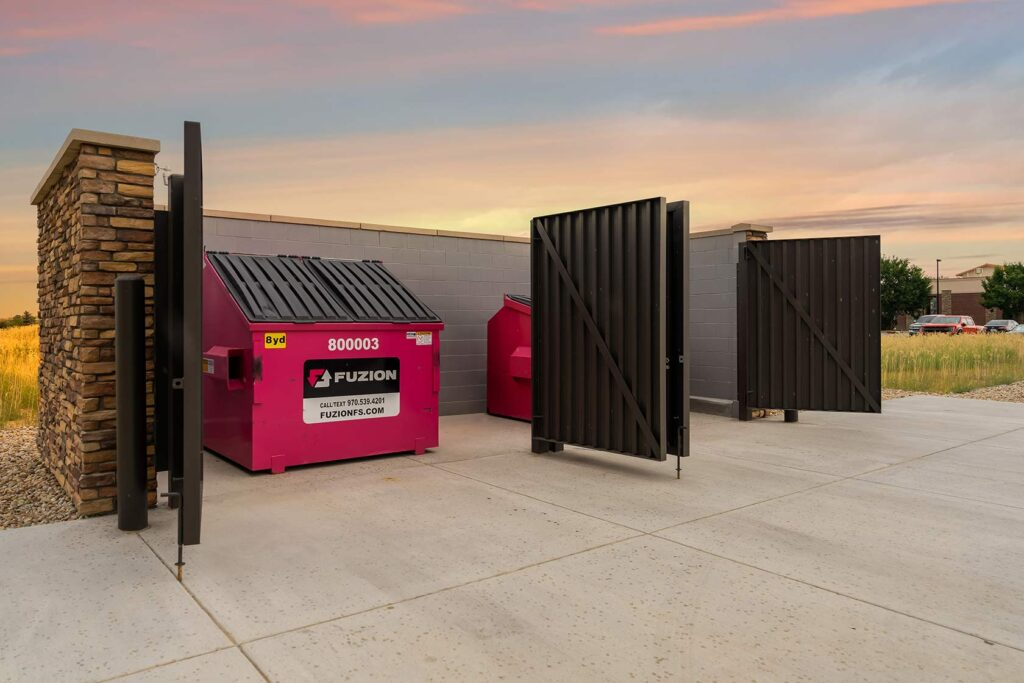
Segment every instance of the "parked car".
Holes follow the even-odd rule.
[[[1005,319],[1003,320],[994,320],[987,322],[984,328],[987,333],[1001,333],[1012,332],[1020,325],[1014,320]]]
[[[950,335],[967,334],[979,334],[983,329],[983,327],[976,325],[971,316],[944,315],[937,317],[928,323],[922,325],[919,330],[921,334],[946,334]]]
[[[941,315],[929,314],[931,315],[924,315],[920,317],[909,326],[908,331],[910,335],[914,335],[918,334],[921,326],[932,321],[937,318],[942,317]]]
[[[1024,334],[1024,324],[1018,324],[1012,331],[1011,329],[1011,333],[1018,334]]]

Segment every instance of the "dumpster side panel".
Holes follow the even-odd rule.
[[[436,323],[389,324],[365,323],[320,324],[315,325],[262,323],[253,325],[254,352],[262,369],[255,388],[252,470],[280,471],[291,466],[399,452],[421,452],[438,445],[439,335],[443,325]]]
[[[214,270],[207,265],[204,271],[203,344],[204,359],[203,378],[204,404],[204,419],[203,444],[205,448],[224,456],[248,468],[252,468],[253,345],[248,322]],[[228,361],[224,355],[214,358],[213,349],[229,349],[239,352],[240,358],[232,359],[239,364],[230,369],[220,366]]]
[[[530,421],[532,413],[531,364],[531,327],[530,308],[506,297],[504,306],[488,322],[488,348],[487,409],[489,414]]]

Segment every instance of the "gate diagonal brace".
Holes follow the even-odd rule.
[[[590,331],[606,365],[641,429],[650,450],[655,454],[660,453],[660,444],[650,427],[626,381],[605,340],[570,275],[553,244],[543,222],[538,220],[536,225],[538,234],[542,240],[549,258],[553,261],[571,297],[579,310],[584,322]]]
[[[745,251],[753,257],[762,271],[766,273],[774,285],[783,295],[791,306],[797,313],[836,363],[875,412],[881,413],[881,407],[851,368],[840,356],[838,351],[815,324],[796,298],[789,290],[779,276],[775,273],[756,249],[747,248]]]

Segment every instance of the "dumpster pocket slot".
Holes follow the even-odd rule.
[[[532,378],[531,347],[527,346],[518,346],[511,355],[509,363],[509,372],[512,377],[518,380],[524,380],[528,381]]]
[[[244,386],[244,374],[245,360],[244,350],[219,346],[213,346],[203,356],[203,374],[225,383],[228,390],[238,390]]]

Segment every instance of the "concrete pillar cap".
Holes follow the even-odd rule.
[[[33,193],[29,202],[33,205],[39,205],[56,182],[64,168],[78,153],[82,144],[144,152],[158,153],[160,149],[160,140],[74,128],[70,132]]]

